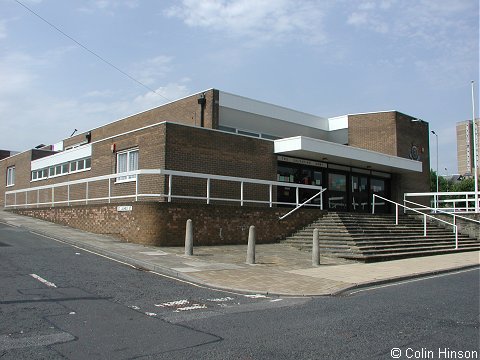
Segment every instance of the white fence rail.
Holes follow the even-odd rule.
[[[317,186],[256,179],[216,175],[160,169],[145,169],[128,172],[113,174],[70,181],[9,191],[5,192],[5,208],[32,207],[81,204],[87,204],[93,202],[106,201],[110,203],[114,200],[132,199],[136,201],[149,198],[166,198],[169,203],[174,199],[187,199],[202,200],[209,204],[213,201],[236,202],[242,206],[247,203],[267,204],[271,207],[277,205],[299,206],[302,200],[300,190],[321,191],[322,187]],[[182,195],[174,192],[174,185],[176,180],[181,178],[189,180],[198,179],[205,180],[204,195]],[[215,181],[237,184],[239,192],[239,197],[212,197],[212,192],[219,189],[214,187]],[[164,176],[166,191],[156,193],[140,191],[140,188],[149,188],[146,178],[150,176]],[[280,202],[275,200],[274,188],[280,186],[295,188],[295,202]],[[246,185],[264,186],[267,190],[264,196],[267,200],[246,198],[245,193]],[[134,187],[129,193],[116,195],[117,184],[131,183],[130,187]],[[73,197],[70,190],[75,186],[82,186],[84,197]],[[99,189],[91,184],[104,183],[102,195],[98,197]],[[318,204],[311,204],[307,205],[323,209],[323,201]],[[48,201],[40,199],[40,193],[45,199],[45,192],[48,192]],[[63,190],[63,199],[59,199],[58,191]],[[34,201],[29,201],[33,194]],[[159,184],[162,178],[157,178]],[[23,196],[24,202],[20,201]]]
[[[458,226],[454,223],[450,223],[447,221],[437,218],[433,216],[420,211],[420,210],[412,208],[406,206],[385,198],[375,194],[374,193],[373,198],[372,214],[376,213],[375,212],[375,199],[378,198],[384,201],[390,202],[395,205],[395,225],[398,225],[399,221],[399,208],[401,207],[405,210],[412,211],[423,216],[423,226],[424,224],[423,236],[426,237],[427,235],[427,218],[433,219],[436,221],[444,223],[452,227],[455,235],[455,249],[458,249]]]
[[[460,212],[475,213],[475,192],[436,192],[414,193],[404,193],[404,201],[413,201],[407,199],[420,198],[426,198],[430,203],[430,208],[435,212],[439,209],[448,212]],[[422,209],[422,207],[418,207],[417,209]]]

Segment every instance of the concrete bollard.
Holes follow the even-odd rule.
[[[249,264],[255,264],[255,249],[256,233],[255,226],[250,226],[249,231],[248,241],[247,256],[246,263]]]
[[[320,258],[319,239],[319,233],[318,229],[314,229],[313,234],[312,254],[312,265],[315,266],[319,266],[320,264]]]
[[[189,219],[186,222],[186,226],[185,245],[185,255],[192,256],[193,254],[193,226],[192,221],[193,220]]]

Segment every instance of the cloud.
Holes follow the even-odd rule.
[[[147,85],[150,85],[158,81],[159,77],[160,78],[166,77],[164,76],[171,71],[171,64],[172,58],[168,56],[161,55],[156,57],[144,60],[134,65],[132,72],[133,74],[138,80]]]
[[[166,16],[179,18],[188,26],[208,29],[229,37],[246,38],[252,43],[256,44],[271,41],[279,42],[297,40],[310,43],[318,43],[325,40],[325,34],[322,28],[322,23],[324,12],[321,6],[316,1],[300,0],[277,0],[273,1],[251,0],[205,0],[200,2],[193,0],[183,0],[180,5],[170,7],[165,12]]]

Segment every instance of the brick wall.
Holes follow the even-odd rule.
[[[391,184],[391,200],[398,202],[403,202],[403,194],[407,192],[426,192],[430,191],[430,166],[429,131],[428,124],[420,121],[412,122],[413,117],[395,111],[369,114],[348,115],[349,127],[348,133],[349,139],[349,145],[390,155],[406,158],[410,158],[413,145],[418,149],[419,159],[422,163],[422,173],[409,172],[411,173],[393,174]]]
[[[379,152],[385,154],[397,156],[397,146],[396,121],[395,112],[382,112],[380,113],[375,113],[352,115],[348,115],[348,144],[351,146]]]
[[[166,123],[166,152],[165,167],[171,170],[186,171],[229,176],[269,180],[276,181],[277,163],[273,148],[273,142],[266,140],[198,128],[187,127],[172,123]],[[206,180],[180,179],[174,182],[174,193],[180,195],[195,194],[199,196],[206,196]],[[212,190],[211,197],[225,197],[240,198],[240,184],[234,184],[230,182],[212,181],[211,186]],[[261,186],[245,185],[244,192],[245,199],[256,199],[269,200],[269,186]]]
[[[129,117],[107,124],[95,129],[91,130],[91,142],[103,139],[107,137],[164,121],[169,121],[196,126],[200,126],[200,119],[201,109],[198,103],[198,94],[190,96]],[[218,90],[211,89],[205,92],[206,103],[204,113],[204,128],[218,129],[219,103],[218,104],[219,94]],[[64,140],[65,147],[84,141],[86,133],[85,132]]]
[[[187,219],[192,219],[194,228],[194,245],[247,244],[249,225],[255,225],[257,232],[257,243],[273,243],[282,239],[317,219],[324,213],[320,210],[308,209],[301,209],[280,222],[279,217],[287,212],[287,208],[242,207],[217,205],[181,204],[150,202],[137,202],[135,203],[122,203],[121,205],[132,206],[132,211],[117,211],[118,204],[88,205],[69,207],[11,210],[16,213],[34,217],[95,233],[113,235],[125,241],[158,246],[183,246],[185,238],[185,225]]]

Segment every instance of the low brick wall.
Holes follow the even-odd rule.
[[[465,220],[457,217],[456,222],[458,228],[458,232],[462,234],[468,235],[473,238],[480,240],[480,225],[474,222]],[[480,214],[463,214],[461,215],[475,220],[480,221]],[[442,215],[438,215],[438,217],[448,222],[452,222],[452,216]]]
[[[317,209],[301,209],[280,222],[278,218],[290,209],[284,208],[246,207],[219,205],[189,204],[149,202],[139,202],[134,203],[87,205],[64,207],[53,207],[10,210],[12,212],[41,219],[95,233],[112,235],[120,238],[124,241],[158,246],[183,246],[185,237],[185,225],[187,219],[192,219],[194,228],[194,245],[201,245],[247,244],[249,225],[256,225],[257,243],[270,243],[277,242],[320,217],[324,212]]]

